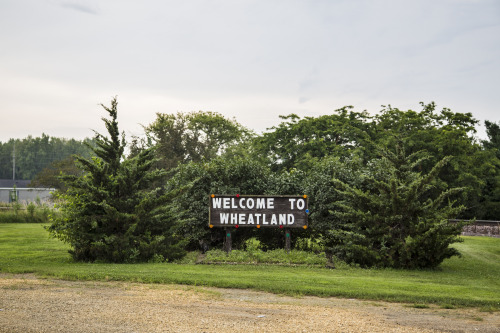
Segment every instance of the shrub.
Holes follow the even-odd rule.
[[[36,204],[32,202],[25,205],[18,202],[11,204],[4,204],[0,210],[0,223],[50,223],[49,215],[52,209],[49,205],[40,203],[41,204]]]
[[[154,185],[166,175],[164,171],[151,168],[156,161],[153,148],[145,150],[130,158],[124,158],[125,142],[124,135],[119,133],[117,120],[117,101],[113,99],[110,108],[104,107],[111,119],[103,119],[109,134],[109,138],[96,133],[95,142],[97,147],[91,147],[95,156],[88,160],[77,156],[78,165],[82,170],[84,175],[71,175],[63,177],[68,186],[67,192],[58,194],[62,202],[60,206],[60,215],[56,216],[48,229],[52,235],[70,244],[72,248],[70,252],[75,260],[85,261],[125,262],[174,260],[184,256],[182,237],[175,231],[179,215],[171,201],[174,194]]]
[[[327,242],[332,252],[344,260],[366,267],[374,266],[404,268],[430,268],[438,266],[443,260],[459,254],[457,250],[449,246],[454,243],[462,241],[459,237],[464,223],[449,224],[448,219],[456,217],[465,207],[456,205],[447,199],[462,190],[460,188],[448,189],[440,189],[440,184],[435,181],[438,173],[451,158],[447,157],[436,164],[428,174],[421,174],[417,169],[428,157],[419,152],[406,156],[402,147],[398,145],[395,152],[381,149],[381,159],[375,160],[357,175],[362,181],[361,186],[352,186],[339,180],[334,181],[342,200],[335,203],[337,209],[332,216],[336,221],[336,228],[329,230],[326,234]]]
[[[252,251],[234,250],[229,253],[217,249],[215,250],[208,251],[204,260],[202,261],[205,263],[231,263],[254,264],[271,264],[294,265],[321,266],[325,266],[327,262],[326,257],[324,253],[316,254],[307,251],[291,250],[289,254],[285,249],[279,249],[268,251],[263,251],[256,248]],[[255,241],[250,241],[251,244],[255,245]]]

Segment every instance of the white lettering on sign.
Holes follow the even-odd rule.
[[[260,209],[265,209],[265,198],[258,198],[257,201],[257,207],[255,208]]]
[[[270,218],[264,214],[249,214],[239,213],[241,214],[233,213],[220,213],[220,224],[232,225],[241,224],[243,225],[248,224],[255,224],[260,225],[262,221],[262,225],[291,225],[295,223],[295,218],[293,214],[271,214]]]
[[[253,198],[248,198],[247,203],[247,208],[249,209],[253,209],[255,206],[255,202]]]
[[[238,201],[234,198],[224,198],[212,198],[212,208],[217,209],[236,209],[240,208],[245,209],[253,209],[254,207],[257,209],[274,209],[274,198],[258,198],[255,200],[252,198],[240,198]],[[296,199],[290,199],[292,208]],[[302,206],[304,206],[304,200],[298,200],[302,202]]]
[[[274,209],[274,198],[268,198],[267,201],[267,208],[270,209]]]
[[[222,208],[221,207],[222,202],[222,198],[215,198],[212,200],[213,206],[213,208],[218,209]]]
[[[304,209],[305,205],[305,201],[303,199],[299,199],[298,201],[297,199],[297,209],[301,210]]]
[[[292,198],[289,199],[290,205],[290,207],[293,211],[295,208],[295,203],[296,201],[296,206],[298,210],[303,210],[305,207],[305,200],[303,199],[297,199],[299,200]]]

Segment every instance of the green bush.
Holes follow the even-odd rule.
[[[270,264],[293,265],[320,266],[326,266],[327,260],[324,253],[316,254],[311,252],[296,250],[291,250],[289,254],[285,249],[279,249],[268,251],[263,251],[254,247],[251,247],[256,245],[255,239],[250,239],[251,249],[246,251],[240,250],[234,250],[229,253],[217,249],[208,251],[205,258],[202,262],[205,263],[223,263],[258,264]]]
[[[3,210],[3,208],[0,212],[0,223],[26,223],[27,219],[19,214],[17,214],[12,210]]]
[[[182,165],[178,168],[176,174],[167,182],[167,192],[183,187],[187,187],[175,199],[175,203],[184,213],[184,220],[180,223],[179,231],[187,241],[189,250],[196,250],[200,248],[200,240],[212,248],[222,245],[224,237],[220,229],[210,229],[208,225],[209,215],[209,194],[261,194],[266,192],[269,175],[269,169],[257,161],[244,157],[237,157],[231,158],[217,157],[207,162],[195,163],[194,162]],[[253,237],[257,230],[248,228],[241,228],[233,234],[233,247],[240,247],[246,239]]]
[[[0,223],[50,223],[50,214],[53,209],[46,204],[36,204],[32,202],[25,205],[18,202],[11,204],[3,204],[0,210]]]
[[[245,241],[245,248],[247,252],[253,253],[258,251],[262,249],[261,242],[257,239],[253,237]]]
[[[82,261],[121,262],[132,262],[147,261],[160,262],[178,259],[185,254],[183,240],[176,230],[176,224],[180,219],[176,208],[171,201],[175,191],[170,192],[159,186],[164,179],[165,171],[154,168],[156,160],[154,148],[147,149],[132,157],[126,158],[124,154],[126,144],[124,134],[120,135],[117,119],[117,101],[113,98],[111,108],[104,107],[111,119],[103,118],[110,137],[97,134],[95,138],[96,147],[91,148],[95,155],[90,159],[77,157],[77,164],[82,171],[82,175],[68,175],[63,178],[68,186],[67,192],[58,194],[61,201],[59,216],[55,217],[49,229],[52,235],[69,244],[72,248],[70,252],[75,260]]]
[[[464,208],[451,199],[462,188],[444,188],[437,178],[442,168],[450,161],[451,157],[446,157],[436,164],[429,173],[422,173],[419,168],[430,156],[421,152],[406,156],[403,143],[392,150],[380,149],[381,159],[373,161],[358,174],[363,183],[354,186],[340,180],[334,180],[334,184],[341,197],[335,204],[336,209],[331,216],[336,225],[325,233],[326,241],[330,251],[347,262],[358,264],[364,267],[386,267],[415,269],[436,267],[444,260],[460,253],[450,245],[461,241],[460,236],[464,223],[449,224],[448,220],[456,217]]]
[[[310,237],[302,237],[297,239],[295,242],[295,249],[305,251],[317,253],[323,252],[324,251],[324,247],[322,243],[321,237],[316,238]]]
[[[30,202],[26,207],[27,212],[29,216],[29,217],[33,219],[34,217],[35,212],[36,208],[35,204],[32,202]]]

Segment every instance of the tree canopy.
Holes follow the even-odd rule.
[[[304,169],[310,166],[316,161],[327,156],[335,155],[346,156],[354,149],[360,147],[368,141],[372,128],[372,124],[368,123],[369,115],[365,112],[354,112],[352,107],[345,107],[335,111],[332,115],[327,115],[316,117],[306,117],[302,119],[296,115],[281,116],[283,122],[255,140],[256,153],[266,156],[272,169],[277,170],[296,168]]]
[[[16,167],[15,174],[17,179],[32,180],[40,172],[45,168],[50,167],[50,164],[56,162],[63,160],[74,154],[90,157],[91,151],[88,146],[93,144],[91,139],[80,140],[51,137],[43,133],[41,137],[33,137],[29,136],[24,139],[12,139],[4,143],[0,142],[0,178],[5,179],[12,179],[13,175],[13,156],[15,153],[15,163]]]
[[[145,146],[156,146],[162,167],[166,169],[171,169],[181,164],[189,162],[199,162],[203,160],[209,160],[218,156],[225,152],[229,147],[238,145],[244,141],[251,135],[250,131],[239,124],[234,120],[228,119],[217,113],[201,111],[197,112],[170,114],[157,113],[156,121],[145,127],[145,132],[147,136],[147,142]]]
[[[500,218],[500,128],[497,123],[486,121],[488,140],[479,141],[475,136],[478,122],[471,113],[455,113],[446,108],[438,111],[435,103],[420,103],[421,111],[399,109],[388,105],[375,115],[346,106],[327,115],[302,118],[294,114],[282,117],[281,123],[262,134],[256,134],[233,120],[216,113],[204,111],[172,114],[157,113],[155,121],[144,127],[144,138],[136,137],[128,147],[129,156],[124,155],[127,144],[124,135],[119,133],[117,119],[117,101],[113,99],[110,107],[103,106],[110,118],[102,118],[108,132],[107,136],[96,133],[90,155],[76,157],[76,171],[68,160],[55,163],[37,176],[36,180],[53,179],[56,170],[66,172],[67,193],[59,192],[62,213],[49,228],[53,235],[71,244],[73,257],[78,260],[100,260],[116,262],[173,259],[182,256],[185,250],[196,250],[202,243],[217,247],[224,241],[221,232],[207,227],[209,194],[309,195],[309,228],[299,235],[313,240],[329,254],[347,262],[367,266],[409,268],[436,267],[444,260],[458,254],[451,244],[459,241],[463,223],[450,223],[449,219]],[[256,237],[267,250],[281,245],[283,234],[277,230],[260,231],[242,228],[234,232],[234,246],[239,246],[250,237]]]

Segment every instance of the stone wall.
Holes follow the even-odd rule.
[[[464,227],[463,230],[462,235],[467,236],[481,236],[496,237],[500,237],[500,221],[487,221],[477,220],[472,224]]]

